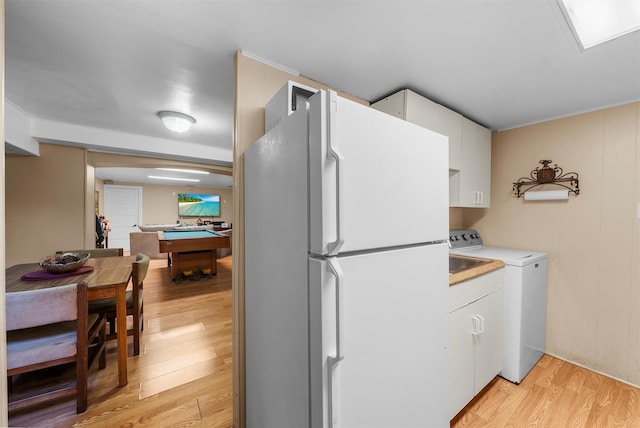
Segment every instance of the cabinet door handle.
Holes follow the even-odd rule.
[[[480,315],[476,315],[479,321],[479,329],[478,334],[481,334],[485,332],[485,326],[484,321],[485,321],[484,317]]]
[[[477,336],[480,334],[479,329],[479,322],[480,322],[476,314],[473,317],[472,315],[473,327],[472,336]]]
[[[484,317],[480,315],[477,314],[472,317],[473,323],[473,328],[472,335],[477,336],[485,332],[484,321]]]

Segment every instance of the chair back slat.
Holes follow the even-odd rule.
[[[78,284],[70,284],[65,286],[52,287],[43,289],[6,293],[6,329],[9,331],[40,326],[59,322],[76,320],[78,316],[77,305],[77,294]]]

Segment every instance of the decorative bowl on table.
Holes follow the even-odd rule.
[[[83,266],[90,257],[89,252],[71,252],[67,253],[63,253],[45,257],[41,260],[39,264],[42,269],[50,273],[57,274],[72,272]]]

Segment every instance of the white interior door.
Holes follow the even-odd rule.
[[[109,247],[114,248],[118,248],[122,247],[125,251],[129,251],[130,247],[129,233],[138,231],[138,225],[141,221],[142,211],[142,187],[138,186],[105,185],[104,190],[104,212],[109,221],[111,229],[109,233]]]

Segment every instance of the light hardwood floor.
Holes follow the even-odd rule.
[[[215,277],[176,284],[171,281],[166,259],[152,260],[148,274],[144,282],[144,330],[141,336],[141,354],[137,357],[130,357],[128,361],[128,385],[122,388],[117,387],[117,366],[115,341],[109,343],[107,368],[99,372],[95,366],[91,371],[87,412],[76,416],[74,400],[67,400],[22,414],[10,415],[10,426],[30,426],[62,427],[77,426],[108,427],[130,427],[134,426],[165,427],[193,426],[200,427],[231,427],[233,418],[232,401],[232,330],[231,255],[218,260],[218,272]],[[129,337],[129,351],[134,346]]]
[[[549,427],[566,428],[619,427],[636,428],[640,427],[640,389],[628,385],[550,356],[545,355],[518,386],[501,378],[497,377],[468,405],[453,420],[450,426],[455,428],[468,427],[530,427],[535,428]]]
[[[194,282],[185,281],[180,284],[172,283],[165,260],[152,260],[144,291],[145,311],[145,327],[142,337],[141,356],[129,358],[129,384],[123,388],[117,388],[117,364],[114,344],[110,343],[107,369],[100,371],[94,368],[91,373],[88,410],[82,415],[75,415],[75,404],[70,400],[46,406],[39,410],[10,417],[10,426],[30,426],[62,427],[79,426],[104,427],[203,427],[224,428],[232,426],[232,336],[231,255],[219,260],[217,277]],[[498,377],[452,421],[451,427],[551,427],[566,428],[619,427],[640,428],[640,390],[549,356],[544,356],[519,386]]]

